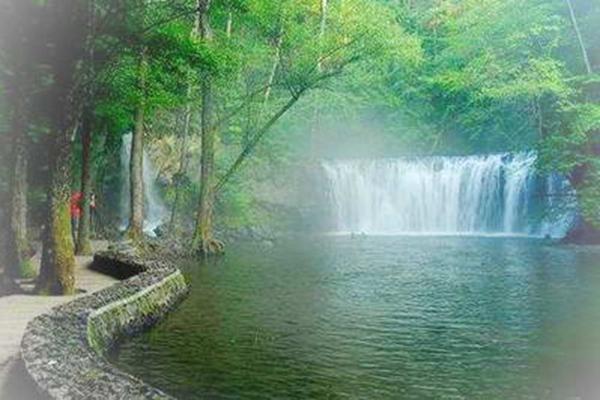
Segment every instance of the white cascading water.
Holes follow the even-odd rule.
[[[144,232],[151,236],[155,236],[155,229],[164,223],[168,217],[168,211],[161,198],[155,186],[156,171],[153,164],[144,149],[143,156],[144,205],[144,212],[145,216],[144,225]],[[122,171],[121,202],[121,230],[125,230],[128,225],[130,213],[130,164],[132,140],[132,133],[128,133],[123,136],[120,159]]]
[[[543,179],[536,175],[534,166],[537,155],[533,152],[457,157],[433,157],[338,161],[324,162],[323,166],[334,211],[335,232],[341,233],[390,234],[446,234],[469,235],[521,235],[563,237],[572,221],[574,213],[569,206],[567,211],[552,214],[548,211],[556,208],[560,192],[567,192],[571,190],[566,180],[554,174]]]

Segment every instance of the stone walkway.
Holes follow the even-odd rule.
[[[28,378],[21,360],[19,352],[21,338],[28,322],[35,317],[49,310],[53,307],[70,301],[77,297],[97,291],[115,283],[116,279],[88,269],[92,257],[77,257],[76,280],[77,289],[82,289],[86,292],[73,296],[49,296],[15,295],[0,297],[0,400],[27,400],[41,398],[36,394],[33,384]],[[96,251],[104,248],[106,243],[98,242],[94,244]]]

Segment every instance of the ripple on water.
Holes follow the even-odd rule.
[[[404,237],[320,237],[318,241],[284,243],[266,252],[249,246],[236,248],[222,260],[211,264],[190,263],[184,267],[193,285],[190,297],[158,327],[123,344],[113,358],[122,368],[181,398],[363,398],[394,399],[398,398],[493,399],[595,397],[600,369],[600,250],[596,248],[554,247],[537,240],[508,238]]]

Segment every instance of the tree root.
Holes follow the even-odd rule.
[[[218,255],[223,254],[225,249],[225,244],[221,241],[213,238],[209,238],[201,241],[201,246],[197,249],[200,254],[207,255]]]

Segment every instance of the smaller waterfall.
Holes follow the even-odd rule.
[[[566,180],[556,175],[541,177],[537,175],[534,166],[537,155],[533,152],[461,157],[435,157],[323,162],[334,214],[335,230],[342,233],[359,232],[370,234],[446,234],[564,236],[573,219],[572,204],[562,213],[551,212],[561,203],[559,194],[571,190]]]
[[[143,156],[144,205],[144,212],[145,216],[144,225],[144,232],[151,236],[155,235],[155,229],[164,223],[168,217],[168,211],[161,198],[155,185],[155,181],[157,174],[153,164],[148,156],[147,152],[144,149]],[[132,132],[123,135],[120,160],[121,160],[122,179],[120,212],[121,216],[121,230],[125,230],[128,225],[130,213],[130,164],[132,140]]]

